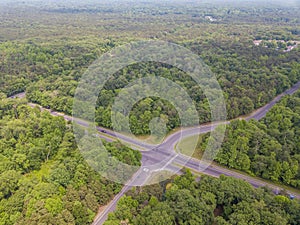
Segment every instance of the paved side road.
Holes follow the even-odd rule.
[[[175,146],[181,138],[209,132],[221,124],[229,124],[231,121],[222,122],[206,125],[198,126],[181,130],[167,137],[161,145],[155,146],[149,145],[147,146],[150,151],[142,151],[142,165],[145,166],[162,162],[162,159],[166,159],[167,164],[163,168],[176,173],[180,173],[179,168],[171,164],[183,165],[186,167],[210,176],[218,177],[223,174],[224,175],[242,179],[256,188],[266,186],[272,189],[275,194],[282,188],[278,186],[247,175],[242,174],[216,165],[211,165],[203,171],[199,166],[200,161],[192,158],[188,158],[181,154],[177,154],[174,152]],[[295,86],[273,99],[272,101],[245,118],[247,120],[254,119],[258,120],[264,117],[269,110],[283,97],[288,94],[294,94],[300,87],[300,81]],[[104,212],[100,213],[96,218],[93,225],[99,225],[104,223],[109,213],[114,211],[116,207],[118,199],[126,193],[126,191],[120,196],[118,195],[106,208]],[[149,178],[150,174],[144,173],[139,175],[146,180]],[[288,192],[297,198],[300,199],[300,195],[298,193]],[[137,146],[140,142],[133,141]],[[123,189],[128,190],[127,185]],[[139,147],[145,147],[145,145]]]
[[[206,174],[212,176],[218,177],[222,174],[245,180],[255,187],[267,186],[277,192],[281,187],[260,180],[250,176],[241,174],[219,166],[211,165],[204,171],[199,168],[199,161],[192,159],[187,160],[185,156],[174,152],[175,145],[183,138],[209,132],[216,128],[219,124],[229,124],[231,121],[225,121],[206,125],[201,125],[182,129],[168,136],[163,143],[157,146],[141,142],[140,140],[127,136],[121,134],[117,134],[113,131],[101,127],[97,127],[98,131],[103,134],[101,137],[111,142],[116,136],[123,141],[135,146],[135,148],[142,151],[142,163],[143,167],[132,177],[130,181],[114,199],[106,208],[102,213],[98,214],[93,224],[103,224],[107,217],[108,213],[113,211],[115,208],[118,200],[129,190],[131,186],[135,186],[137,184],[142,184],[147,181],[151,173],[144,171],[145,166],[155,163],[167,163],[162,168],[168,170],[175,172],[180,172],[177,167],[171,164],[178,164]],[[245,120],[255,119],[258,120],[264,117],[269,110],[283,97],[286,95],[295,93],[300,87],[300,81],[288,90],[274,98],[273,100],[261,108],[257,110],[245,118]],[[75,120],[79,125],[88,126],[88,123],[79,119],[50,110],[48,110],[53,116],[63,116],[66,120],[71,121]],[[300,199],[300,194],[289,192],[299,199]],[[17,96],[12,97],[24,97],[26,93],[22,93]],[[33,108],[36,104],[29,103]]]
[[[143,186],[144,183],[149,179],[151,174],[147,171],[146,171],[142,168],[140,168],[124,186],[122,189],[113,199],[104,210],[104,211],[98,214],[94,220],[93,225],[102,224],[107,220],[108,214],[116,209],[117,203],[124,194],[128,191],[134,186]]]

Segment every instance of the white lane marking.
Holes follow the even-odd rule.
[[[160,171],[165,170],[166,167],[179,155],[177,154],[169,160],[162,168],[155,170],[153,171]]]

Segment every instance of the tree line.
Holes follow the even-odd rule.
[[[285,97],[268,112],[265,118],[260,121],[251,120],[247,122],[243,120],[236,120],[230,123],[227,127],[224,141],[217,155],[215,161],[228,167],[240,170],[255,176],[261,177],[278,183],[282,183],[300,189],[300,147],[299,130],[300,113],[299,109],[300,103],[300,93],[299,91],[293,95]],[[206,133],[199,144],[199,149],[205,149],[210,138]]]
[[[183,225],[187,224],[200,225],[216,224],[219,225],[274,224],[283,225],[288,224],[295,225],[299,223],[300,219],[299,215],[300,203],[298,200],[290,200],[288,196],[283,192],[276,196],[271,191],[266,188],[261,188],[255,189],[249,184],[241,180],[221,175],[219,179],[203,175],[198,179],[192,175],[190,171],[186,171],[184,175],[175,177],[167,181],[155,185],[139,188],[134,188],[121,198],[118,203],[116,211],[110,214],[107,221],[103,224],[107,225],[128,224],[145,225],[166,224]]]
[[[23,224],[72,224],[76,225],[91,224],[100,207],[106,204],[121,190],[122,186],[103,177],[89,166],[78,149],[73,133],[71,125],[66,123],[62,117],[52,117],[48,111],[41,112],[39,108],[30,108],[24,100],[2,98],[0,102],[0,122],[1,126],[0,133],[0,225]],[[141,154],[118,143],[105,143],[106,148],[113,156],[126,163],[140,166]]]
[[[265,104],[277,95],[285,91],[299,80],[300,75],[299,60],[299,50],[295,50],[288,53],[284,53],[258,46],[249,46],[249,43],[222,41],[209,41],[205,43],[191,42],[184,45],[202,57],[204,61],[211,69],[216,76],[224,93],[224,97],[226,101],[228,120],[249,113]],[[143,63],[131,65],[118,72],[106,82],[98,97],[95,114],[96,114],[96,122],[101,126],[112,128],[111,117],[111,110],[115,98],[126,85],[139,78],[157,76],[169,79],[184,88],[193,101],[198,113],[200,123],[210,122],[211,118],[209,103],[204,93],[197,84],[189,75],[178,69],[171,66],[158,63]],[[30,101],[40,104],[45,107],[70,114],[72,113],[72,101],[77,85],[77,81],[71,76],[62,75],[60,76],[51,76],[41,80],[27,87],[27,96]],[[131,125],[131,129],[134,134],[141,135],[150,133],[149,123],[153,118],[158,117],[165,121],[169,131],[181,125],[181,122],[177,112],[173,105],[165,100],[150,96],[137,102],[132,109],[129,115],[122,119],[128,119]],[[179,101],[181,101],[180,96],[177,96]],[[190,110],[185,110],[186,115]]]

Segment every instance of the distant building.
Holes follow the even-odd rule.
[[[217,19],[216,19],[211,16],[205,16],[205,19],[210,21],[213,22],[217,21]]]
[[[299,41],[288,41],[293,43],[293,45],[288,45],[285,50],[282,51],[284,52],[288,52],[296,48],[300,43]],[[269,40],[264,42],[266,43],[266,42],[268,43],[273,42],[277,42],[277,44],[280,43],[287,43],[287,41],[281,40]],[[262,44],[263,40],[254,40],[253,43],[256,46],[260,46]],[[281,47],[276,47],[276,50],[279,50],[280,48]],[[264,47],[268,48],[268,47],[266,44]]]

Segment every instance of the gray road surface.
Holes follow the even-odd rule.
[[[175,145],[183,138],[209,132],[216,128],[219,124],[228,124],[231,122],[228,121],[224,122],[217,122],[211,125],[203,125],[182,129],[168,136],[163,143],[158,146],[145,143],[135,138],[120,134],[116,134],[114,131],[101,127],[97,127],[101,137],[111,142],[116,136],[123,141],[128,143],[137,147],[136,149],[142,150],[142,167],[123,188],[121,192],[113,199],[103,212],[97,215],[93,224],[103,224],[107,217],[108,213],[114,211],[118,201],[133,185],[138,183],[142,184],[148,180],[152,172],[147,172],[143,169],[150,167],[154,164],[161,164],[164,169],[180,173],[179,168],[173,165],[177,164],[211,176],[218,177],[222,174],[233,177],[245,180],[253,186],[256,187],[267,186],[277,193],[280,187],[258,179],[253,177],[236,172],[230,170],[216,165],[211,165],[203,171],[199,166],[199,161],[195,159],[187,158],[184,155],[175,153]],[[251,119],[259,120],[263,118],[266,114],[282,97],[295,93],[300,87],[300,81],[288,90],[276,97],[266,105],[244,118],[247,121]],[[72,121],[74,118],[52,110],[48,110],[53,116],[63,116],[67,121]],[[87,122],[77,119],[75,120],[79,125],[88,126]],[[20,98],[25,97],[25,93],[21,93],[10,98]],[[300,200],[300,194],[289,192],[291,194]],[[32,107],[36,104],[29,103]]]

